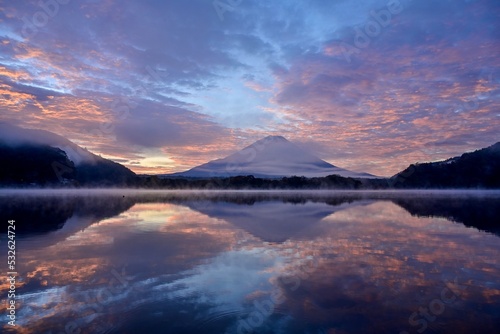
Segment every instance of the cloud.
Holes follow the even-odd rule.
[[[5,85],[10,87],[10,90],[14,93],[29,95],[38,101],[48,101],[56,96],[60,96],[64,95],[59,92],[48,89],[12,82],[9,80],[2,80]]]
[[[116,126],[115,132],[118,140],[122,140],[130,144],[150,147],[204,145],[224,140],[228,133],[226,129],[213,122],[207,117],[188,110],[170,106],[163,106],[155,103],[145,102],[132,111],[130,116],[119,122]]]

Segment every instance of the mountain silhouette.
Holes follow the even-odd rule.
[[[127,185],[134,181],[136,177],[135,173],[122,165],[94,154],[63,137],[48,131],[22,128],[11,124],[0,123],[0,184],[9,185],[25,185],[36,186],[59,185],[77,186],[81,185],[90,186],[106,186]]]
[[[391,184],[398,188],[500,188],[500,142],[491,146],[442,161],[417,164],[413,164],[401,172],[395,175],[389,180]]]

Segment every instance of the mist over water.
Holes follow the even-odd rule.
[[[499,327],[500,299],[500,230],[498,225],[500,192],[463,191],[301,192],[140,191],[123,189],[94,190],[0,190],[0,213],[2,220],[15,219],[17,232],[18,300],[18,331],[25,333],[65,332],[69,329],[95,333],[129,333],[144,332],[167,333],[401,333],[468,333],[472,332],[493,333]],[[2,245],[6,239],[6,227],[0,234]],[[6,295],[7,285],[1,285],[1,295]],[[0,261],[6,262],[6,254],[2,251]]]

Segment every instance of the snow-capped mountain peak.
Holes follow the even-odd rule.
[[[195,177],[224,177],[242,175],[254,175],[255,177],[274,178],[289,176],[321,177],[334,174],[347,177],[375,177],[369,174],[352,172],[335,166],[315,156],[307,151],[292,143],[282,136],[268,136],[261,139],[239,151],[224,158],[215,160],[209,162],[182,173],[171,174],[170,176]]]

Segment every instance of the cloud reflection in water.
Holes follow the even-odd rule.
[[[121,212],[99,216],[92,213],[92,199],[86,199],[89,211],[76,210],[62,227],[42,235],[27,233],[19,242],[19,273],[23,280],[19,287],[19,332],[62,331],[68,323],[89,332],[128,332],[141,331],[188,332],[202,329],[206,332],[237,332],[239,324],[276,295],[283,296],[282,302],[273,304],[273,313],[264,315],[262,324],[255,328],[256,332],[330,332],[341,333],[378,331],[383,332],[415,331],[422,326],[409,324],[409,316],[440,296],[441,291],[456,279],[466,290],[434,320],[426,323],[433,331],[458,333],[480,328],[487,333],[497,327],[500,307],[500,266],[497,261],[500,248],[497,236],[438,217],[414,217],[393,199],[369,198],[302,199],[254,197],[250,198],[166,198],[146,197],[105,199],[116,203],[127,201]],[[7,288],[5,284],[0,287],[5,294]]]

